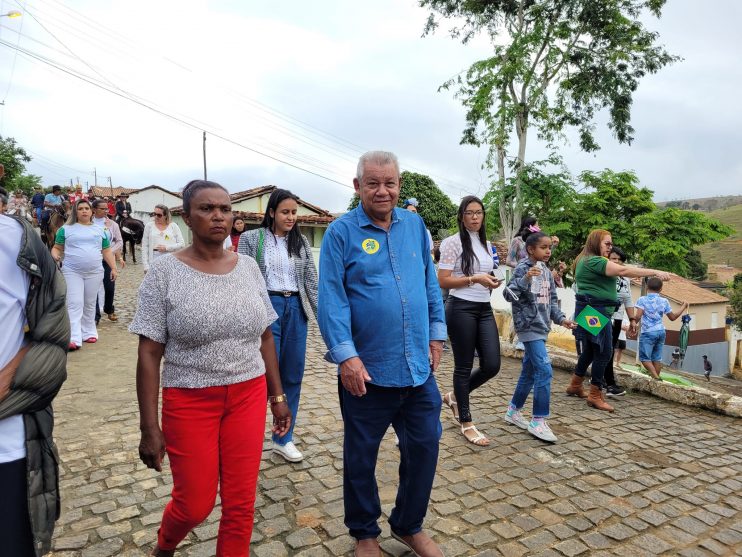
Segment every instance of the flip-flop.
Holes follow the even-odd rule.
[[[459,423],[458,408],[457,403],[453,399],[453,393],[449,392],[442,397],[443,403],[451,409],[454,418],[457,423]]]

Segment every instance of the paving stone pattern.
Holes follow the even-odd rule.
[[[469,555],[514,557],[523,556],[679,555],[683,556],[742,555],[742,421],[635,393],[616,401],[614,415],[589,409],[583,401],[561,395],[569,377],[564,371],[554,371],[551,425],[560,442],[548,445],[501,420],[519,373],[520,361],[505,359],[499,375],[472,395],[474,421],[493,440],[489,448],[475,448],[463,439],[445,406],[438,473],[425,526],[450,557]],[[136,338],[125,331],[134,311],[142,267],[131,265],[120,275],[116,300],[119,323],[101,322],[101,341],[69,355],[69,377],[56,402],[56,439],[61,455],[62,514],[55,531],[54,557],[141,556],[149,553],[172,482],[167,464],[161,474],[147,469],[138,460],[138,417],[135,388]],[[353,542],[343,524],[342,487],[342,432],[333,367],[322,360],[324,346],[314,325],[310,330],[303,396],[295,435],[306,460],[290,465],[264,447],[251,554],[258,557],[291,556],[316,557],[352,554]],[[391,432],[382,444],[377,471],[383,507],[381,545],[386,555],[409,555],[403,546],[392,539],[385,519],[394,504],[399,457]],[[214,556],[220,511],[218,506],[181,546],[178,556]],[[447,351],[437,377],[442,391],[451,389],[452,356]]]

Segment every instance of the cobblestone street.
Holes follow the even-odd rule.
[[[425,526],[443,547],[446,556],[599,555],[679,555],[683,556],[742,555],[742,421],[633,392],[615,401],[616,413],[609,414],[589,409],[583,401],[562,395],[570,375],[555,369],[550,425],[560,440],[556,445],[544,444],[502,419],[517,379],[520,361],[505,358],[499,375],[472,395],[473,418],[492,442],[488,448],[476,448],[464,440],[446,407],[442,416],[444,428],[437,477]],[[130,265],[120,274],[116,298],[118,322],[101,321],[100,341],[69,355],[68,379],[55,403],[56,419],[55,437],[61,454],[62,515],[57,525],[53,555],[91,557],[148,555],[172,484],[167,465],[160,474],[145,468],[138,458],[138,416],[135,387],[136,337],[127,332],[142,274],[141,265]],[[305,461],[292,465],[271,454],[266,434],[251,553],[259,557],[290,555],[313,557],[352,554],[353,542],[343,524],[342,485],[342,423],[339,416],[334,368],[322,359],[324,347],[315,325],[310,331],[306,372],[296,436]],[[383,442],[377,472],[384,513],[390,512],[396,492],[398,453],[391,432]],[[190,536],[177,555],[209,556],[215,553],[219,506]],[[392,538],[382,515],[382,550],[392,556],[411,555]],[[452,356],[447,351],[437,377],[443,393],[452,387]]]

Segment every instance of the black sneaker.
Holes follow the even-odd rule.
[[[625,389],[617,385],[612,385],[607,387],[606,392],[606,396],[613,397],[624,396],[626,393]]]

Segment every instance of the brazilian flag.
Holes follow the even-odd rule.
[[[588,305],[576,317],[575,322],[584,329],[593,335],[597,335],[609,321],[609,319],[599,311]]]

